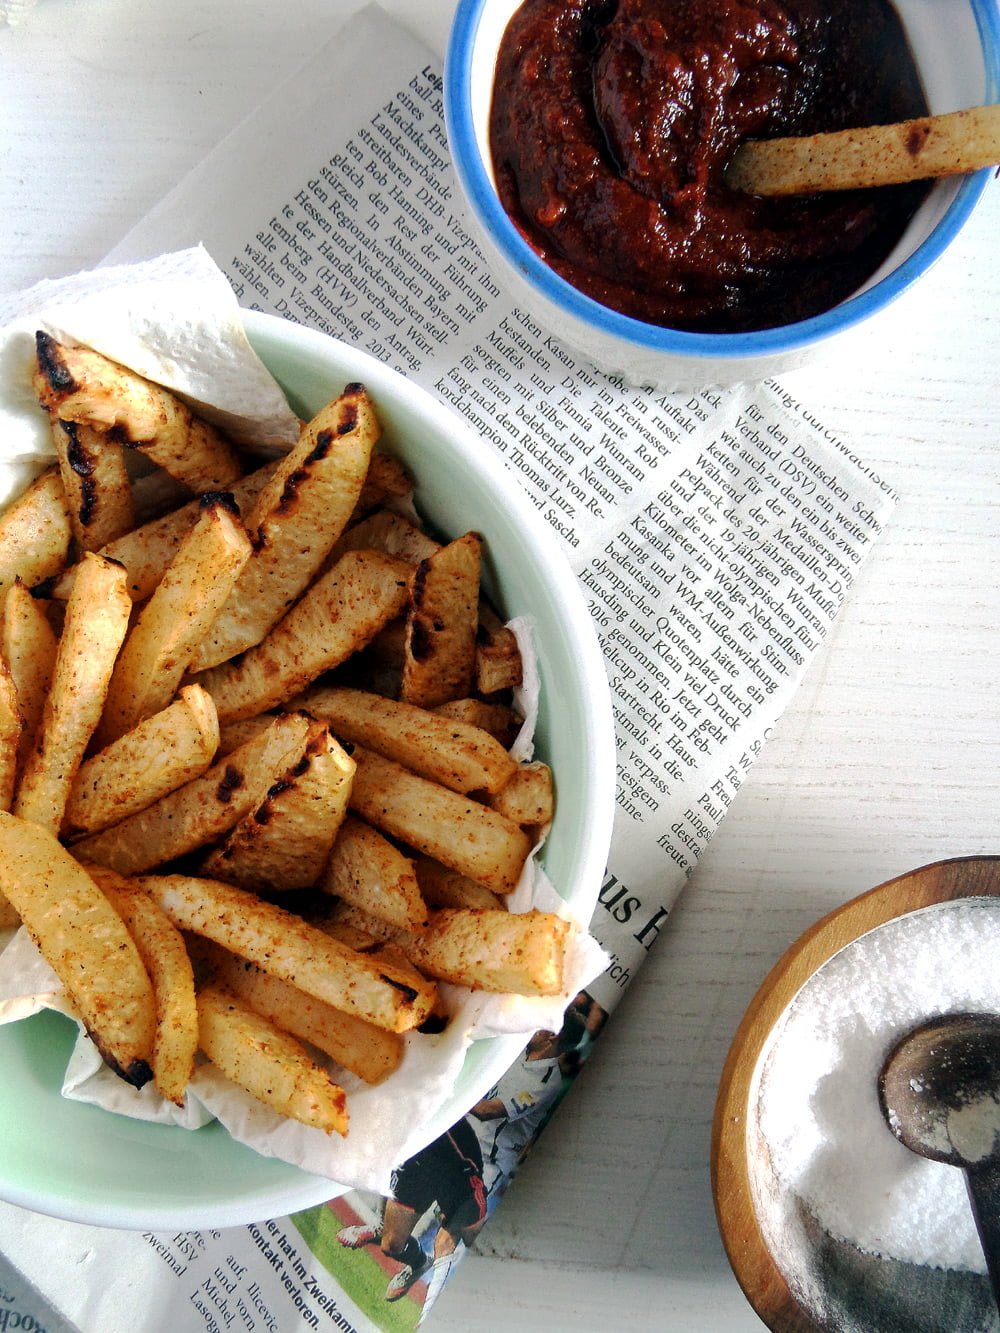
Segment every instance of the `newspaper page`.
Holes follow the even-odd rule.
[[[56,1223],[0,1206],[0,1245],[26,1278],[85,1333],[159,1328],[167,1305],[173,1329],[412,1328],[425,1317],[456,1259],[470,1246],[661,932],[683,883],[718,825],[832,621],[895,500],[889,487],[779,384],[667,394],[604,374],[570,351],[505,296],[468,230],[449,164],[438,62],[373,5],[216,149],[108,258],[118,263],[201,242],[231,279],[242,304],[320,329],[368,350],[429,390],[472,423],[485,448],[496,449],[556,533],[586,592],[612,683],[620,770],[615,835],[591,930],[610,955],[609,968],[570,1006],[561,1033],[538,1033],[500,1084],[451,1131],[398,1170],[390,1200],[353,1192],[303,1214],[220,1233],[140,1236]],[[369,72],[346,100],[339,93],[357,67]]]

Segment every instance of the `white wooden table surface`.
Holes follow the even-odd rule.
[[[1000,387],[1000,185],[992,183],[973,219],[930,276],[835,361],[797,374],[788,386],[898,488],[902,502],[803,683],[685,891],[681,906],[550,1130],[481,1239],[480,1252],[461,1265],[430,1322],[443,1333],[514,1326],[524,1329],[749,1330],[762,1327],[732,1277],[716,1231],[708,1177],[710,1127],[718,1076],[739,1016],[773,962],[807,925],[840,902],[898,873],[940,858],[1000,850]],[[286,76],[358,6],[351,0],[38,0],[18,27],[0,30],[0,288],[15,288],[91,265],[276,83]],[[448,0],[385,0],[385,7],[443,53],[451,10]]]

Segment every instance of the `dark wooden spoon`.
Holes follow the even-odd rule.
[[[971,1206],[985,1256],[994,1296],[1000,1311],[1000,1015],[960,1013],[939,1017],[912,1030],[891,1050],[884,1063],[877,1083],[881,1110],[891,1131],[907,1148],[925,1157],[964,1169]]]

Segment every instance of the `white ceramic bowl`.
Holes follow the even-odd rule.
[[[372,356],[273,316],[244,313],[249,338],[301,417],[308,418],[350,381],[365,382],[376,403],[384,430],[382,445],[404,461],[416,479],[415,504],[429,524],[446,537],[477,529],[485,538],[487,589],[503,612],[530,617],[534,630],[542,686],[536,752],[553,766],[559,807],[541,861],[561,896],[588,922],[605,872],[614,811],[616,754],[609,688],[598,641],[578,584],[553,536],[495,454],[459,417]],[[234,1143],[217,1123],[194,1132],[120,1117],[60,1096],[61,1079],[77,1028],[67,1020],[50,1012],[0,1027],[4,1093],[0,1101],[0,1198],[30,1209],[81,1223],[156,1231],[233,1226],[278,1216],[334,1198],[343,1188]],[[470,1049],[453,1093],[424,1126],[424,1142],[430,1142],[463,1115],[514,1061],[524,1044],[518,1036],[477,1041]]]
[[[859,292],[828,312],[791,325],[751,333],[715,334],[685,332],[649,325],[611,310],[588,298],[549,268],[522,238],[498,201],[488,144],[488,121],[497,48],[506,26],[521,0],[458,0],[445,65],[445,112],[452,158],[476,236],[504,289],[546,328],[605,371],[621,373],[629,382],[681,389],[755,381],[806,363],[825,345],[884,308],[928,270],[958,233],[986,185],[990,172],[937,182],[890,256]],[[995,0],[895,0],[920,70],[931,113],[938,114],[994,101],[1000,93],[1000,17]]]

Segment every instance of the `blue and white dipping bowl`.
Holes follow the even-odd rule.
[[[511,297],[543,327],[605,371],[623,375],[629,382],[667,389],[694,389],[760,380],[808,363],[831,341],[879,313],[927,272],[959,233],[986,186],[990,170],[937,182],[888,259],[859,291],[833,309],[794,324],[750,333],[712,334],[679,331],[647,324],[609,309],[586,296],[550,269],[520,236],[497,197],[489,149],[488,122],[497,50],[508,21],[521,0],[458,0],[445,63],[445,114],[452,159],[467,206],[471,228],[493,271]],[[1000,93],[1000,13],[995,0],[895,0],[922,77],[931,113],[940,114],[996,101]]]

